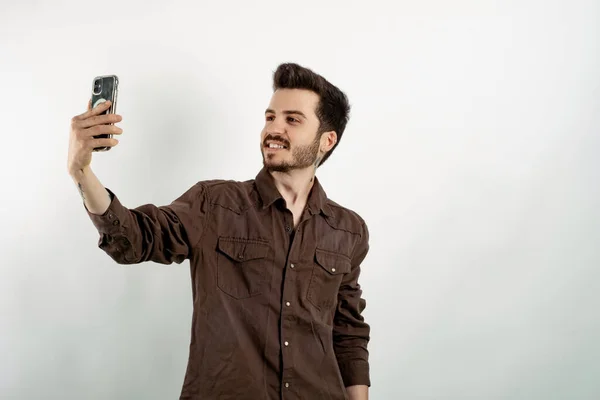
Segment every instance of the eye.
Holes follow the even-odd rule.
[[[299,123],[300,121],[299,119],[291,117],[287,117],[287,121],[291,123]],[[273,121],[275,118],[275,116],[267,116],[265,117],[266,121]]]

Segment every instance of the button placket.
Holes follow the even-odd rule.
[[[299,240],[297,233],[301,231],[300,225],[306,221],[301,221],[298,227],[293,228],[286,218],[284,222],[284,228],[290,235],[291,243],[289,243],[287,272],[285,280],[282,303],[285,304],[283,312],[284,316],[281,321],[281,334],[280,338],[282,346],[283,365],[284,371],[287,365],[293,364],[294,351],[291,346],[292,344],[293,334],[289,334],[294,331],[296,322],[295,311],[291,306],[295,295],[295,285],[292,283],[297,280],[296,273],[297,267],[295,263],[290,261],[294,259],[295,250],[297,246],[296,242]],[[293,380],[293,372],[289,369],[282,377],[281,382],[285,389],[289,389]]]

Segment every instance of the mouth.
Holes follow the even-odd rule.
[[[272,141],[268,141],[265,145],[264,148],[267,150],[273,151],[282,150],[287,150],[288,148],[288,146],[284,145],[284,144]]]

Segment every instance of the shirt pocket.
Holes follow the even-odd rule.
[[[319,309],[329,308],[337,303],[338,292],[344,274],[349,273],[351,269],[350,259],[344,255],[337,253],[317,248],[315,254],[313,269],[307,293],[307,300],[312,304]]]
[[[266,260],[269,250],[269,242],[252,239],[219,237],[217,249],[217,285],[220,290],[237,299],[242,299],[258,295],[262,293],[269,270]]]

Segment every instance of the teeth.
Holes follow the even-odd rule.
[[[275,143],[270,143],[269,146],[269,148],[273,148],[282,149],[285,147],[283,145],[273,144]]]

